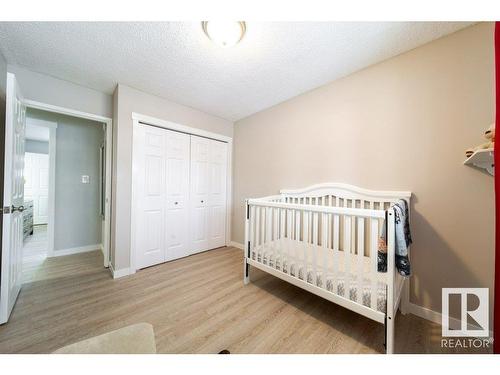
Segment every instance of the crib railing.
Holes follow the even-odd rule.
[[[342,299],[344,303],[358,303],[356,311],[382,323],[386,315],[377,308],[377,297],[381,282],[387,285],[387,313],[392,320],[394,295],[394,247],[393,240],[394,224],[392,208],[387,211],[390,216],[388,222],[388,273],[377,273],[377,255],[379,234],[386,215],[383,204],[377,209],[349,207],[333,207],[328,205],[310,204],[310,200],[296,203],[282,196],[269,197],[247,200],[247,216],[245,232],[246,240],[245,256],[249,263],[262,265],[292,278],[297,282],[306,283]],[[363,290],[366,286],[366,278],[371,289],[369,303],[363,300]],[[355,296],[350,295],[351,283],[357,284],[357,292]],[[245,281],[248,282],[248,266],[245,260]],[[343,286],[344,295],[339,295],[339,285]]]

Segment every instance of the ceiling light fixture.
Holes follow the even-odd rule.
[[[245,22],[241,21],[202,21],[202,27],[204,32],[210,40],[219,45],[225,48],[234,46],[242,39],[245,34],[246,30],[246,26]]]

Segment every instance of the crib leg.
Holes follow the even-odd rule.
[[[245,227],[244,248],[244,252],[243,277],[244,285],[247,285],[250,281],[249,268],[250,266],[247,261],[250,256],[250,251],[251,247],[250,240],[250,209],[248,199],[245,202]]]
[[[394,352],[394,318],[390,316],[387,316],[385,322],[385,328],[386,344],[385,342],[386,350],[386,354],[393,354]]]
[[[246,285],[250,282],[250,278],[249,271],[250,266],[247,262],[247,258],[244,258],[244,265],[243,276],[244,285]]]

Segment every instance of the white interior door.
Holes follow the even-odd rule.
[[[49,157],[47,154],[31,153],[25,153],[25,165],[24,174],[25,178],[24,193],[25,200],[33,200],[33,219],[34,225],[47,224],[48,222],[48,207],[49,185]]]
[[[209,169],[210,173],[208,206],[209,204],[209,226],[208,230],[209,240],[209,249],[225,246],[226,224],[226,210],[227,170],[227,143],[213,140],[210,140],[209,159]]]
[[[24,199],[24,179],[23,174],[24,158],[25,115],[26,111],[23,99],[14,75],[8,72],[7,76],[6,99],[5,145],[4,187],[3,208],[2,250],[1,261],[0,300],[0,324],[7,322],[21,288],[23,233],[23,219],[22,214]]]
[[[210,140],[208,139],[196,136],[191,136],[191,157],[190,202],[191,208],[190,212],[191,244],[191,249],[192,253],[204,251],[209,249],[209,206],[208,202],[210,193]]]

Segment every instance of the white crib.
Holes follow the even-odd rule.
[[[386,341],[386,353],[394,353],[394,321],[398,307],[402,314],[406,314],[408,303],[408,280],[399,275],[395,269],[394,240],[395,218],[392,206],[398,199],[405,199],[409,204],[411,193],[398,191],[372,191],[341,183],[325,183],[298,190],[282,190],[279,195],[255,199],[246,199],[244,281],[246,285],[250,281],[249,270],[250,265],[333,302],[385,325]],[[380,231],[387,214],[387,273],[377,273],[377,248]]]

